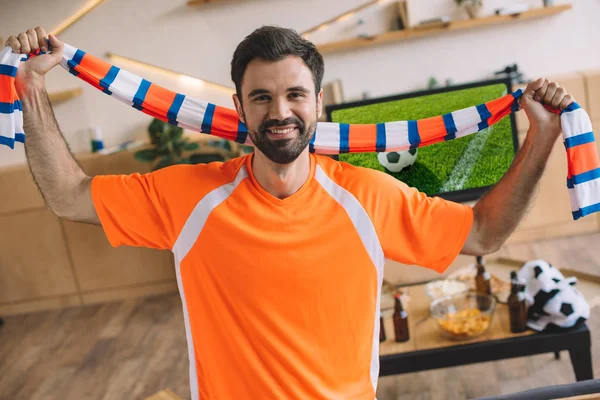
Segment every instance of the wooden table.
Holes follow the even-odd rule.
[[[165,389],[145,399],[146,400],[185,400],[169,389]]]
[[[456,341],[445,338],[433,317],[428,319],[430,298],[426,295],[423,284],[401,288],[410,298],[406,305],[409,316],[410,341],[402,343],[395,343],[391,314],[384,312],[384,323],[387,341],[380,343],[380,376],[392,375],[511,358],[546,353],[557,353],[563,350],[568,350],[577,381],[593,379],[590,332],[585,324],[565,332],[557,333],[538,333],[531,331],[519,334],[510,333],[508,307],[504,304],[498,303],[488,331],[476,338],[465,341]]]

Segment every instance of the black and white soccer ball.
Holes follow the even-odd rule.
[[[577,281],[575,277],[565,278],[559,270],[543,259],[526,262],[518,273],[518,277],[526,283],[525,297],[528,305],[528,326],[537,331],[554,330],[572,327],[589,318],[590,309],[589,304],[581,293],[574,287]]]
[[[416,160],[418,149],[411,149],[407,151],[403,151],[381,152],[377,154],[378,160],[380,164],[390,172],[399,172],[412,166]]]

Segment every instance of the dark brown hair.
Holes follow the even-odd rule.
[[[324,73],[324,63],[321,55],[314,44],[300,36],[295,30],[272,26],[263,26],[250,34],[238,45],[233,55],[231,63],[231,76],[236,88],[237,96],[242,100],[241,90],[242,82],[245,71],[248,65],[253,59],[257,58],[269,61],[279,61],[290,55],[297,56],[301,58],[312,73],[315,87],[315,93],[318,94],[320,90]]]

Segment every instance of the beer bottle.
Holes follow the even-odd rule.
[[[524,292],[524,286],[518,279],[515,271],[511,271],[511,293],[508,298],[508,304],[510,320],[510,326],[511,332],[516,333],[524,332],[527,328],[527,307]]]
[[[386,336],[384,324],[384,319],[382,314],[380,317],[380,327],[379,338],[379,342],[382,342],[386,341]]]
[[[400,294],[395,294],[395,308],[393,316],[394,327],[395,331],[395,342],[404,342],[409,340],[408,316],[406,311],[404,311],[400,297]]]
[[[486,271],[484,262],[481,256],[476,256],[476,263],[477,273],[475,278],[476,290],[477,293],[489,295],[491,294],[491,287],[490,274]]]

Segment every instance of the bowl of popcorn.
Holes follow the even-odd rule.
[[[469,290],[469,286],[467,283],[454,279],[443,279],[441,280],[435,280],[430,282],[425,285],[425,293],[429,296],[431,300],[435,300],[444,297],[457,295],[467,293]]]
[[[431,302],[430,309],[431,315],[436,322],[443,334],[450,339],[459,340],[464,340],[474,338],[481,335],[489,329],[496,306],[496,300],[494,296],[469,292],[455,295],[442,297]]]

